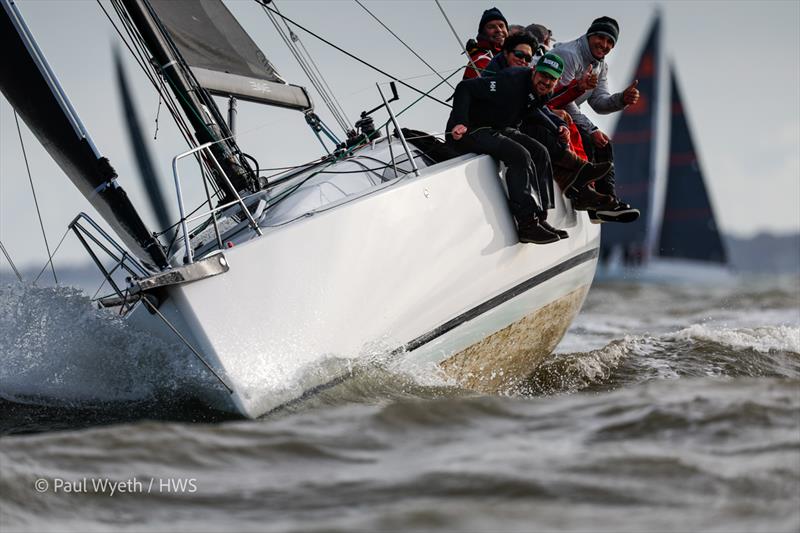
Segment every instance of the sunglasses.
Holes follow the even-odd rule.
[[[525,53],[525,52],[518,50],[513,50],[512,53],[516,58],[525,60],[525,62],[530,63],[532,59],[533,56]]]

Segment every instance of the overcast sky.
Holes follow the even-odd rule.
[[[800,229],[800,2],[566,2],[470,2],[441,1],[462,41],[475,35],[482,11],[495,4],[512,24],[544,23],[564,42],[584,33],[592,19],[606,14],[619,20],[621,37],[609,57],[611,90],[622,90],[630,80],[635,59],[658,5],[662,14],[665,50],[675,65],[712,200],[723,232],[747,236],[761,231],[790,232]],[[19,9],[100,151],[112,161],[124,186],[152,228],[156,228],[140,187],[122,121],[110,50],[119,40],[94,0],[18,0]],[[278,1],[278,6],[285,15],[368,61],[426,91],[439,79],[353,1]],[[42,265],[46,259],[11,108],[3,98],[0,102],[0,238],[20,267]],[[320,157],[321,148],[299,113],[241,103],[239,113],[240,145],[266,168],[294,164]],[[367,7],[438,70],[451,71],[464,62],[457,43],[433,0],[364,2]],[[22,132],[51,248],[57,243],[78,211],[94,213],[22,123]],[[381,101],[374,84],[388,80],[297,29],[351,121]],[[286,79],[295,84],[310,85],[261,9],[251,0],[225,2]],[[151,148],[172,199],[170,159],[186,147],[162,107],[158,137]],[[128,74],[133,79],[140,117],[151,138],[159,100],[136,65],[128,58]],[[427,103],[412,109],[401,118],[403,126],[442,133],[448,110],[437,103]],[[88,261],[71,235],[56,257],[56,265]],[[400,109],[417,97],[402,86],[395,109]],[[599,117],[596,122],[611,134],[617,116]],[[337,125],[316,96],[318,112],[333,129]],[[452,90],[445,88],[434,94],[445,99]],[[0,256],[0,269],[8,265]]]

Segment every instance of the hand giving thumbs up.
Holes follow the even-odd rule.
[[[637,88],[638,84],[638,78],[629,86],[623,91],[623,101],[625,105],[632,105],[636,103],[639,99],[640,94]]]

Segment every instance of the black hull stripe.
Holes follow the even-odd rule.
[[[403,351],[412,351],[426,344],[457,327],[495,308],[509,300],[553,278],[558,275],[579,265],[598,257],[599,249],[594,248],[571,258],[534,276],[454,318],[433,330],[413,340],[392,352],[393,354]]]
[[[452,330],[460,325],[481,315],[509,300],[543,283],[568,270],[598,257],[599,248],[594,248],[569,259],[536,275],[456,317],[442,325],[393,350],[389,355],[396,355],[400,353],[413,351]],[[352,377],[354,373],[350,372],[339,376],[328,382],[319,385],[307,390],[300,396],[274,408],[261,416],[268,416],[286,408],[300,403],[313,396],[338,385]]]

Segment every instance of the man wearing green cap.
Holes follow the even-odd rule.
[[[554,168],[554,179],[566,196],[572,200],[573,207],[577,210],[591,210],[608,205],[613,200],[610,196],[598,193],[588,185],[608,174],[613,165],[607,161],[593,165],[577,156],[570,144],[570,132],[566,123],[548,108],[548,104],[553,95],[553,90],[562,74],[564,67],[564,61],[560,56],[552,52],[547,52],[538,61],[534,69],[532,80],[534,92],[534,99],[529,111],[524,117],[520,128],[523,133],[537,140],[548,150]]]
[[[552,167],[547,150],[543,145],[517,129],[524,116],[530,113],[553,114],[543,109],[534,87],[537,72],[527,68],[511,68],[498,73],[496,77],[465,80],[459,83],[455,91],[452,110],[447,124],[448,144],[458,152],[489,154],[507,165],[506,179],[509,195],[509,206],[517,223],[520,242],[546,244],[568,237],[566,232],[552,227],[546,221],[548,208],[553,207]],[[591,165],[583,177],[587,183],[608,173],[608,167]]]

